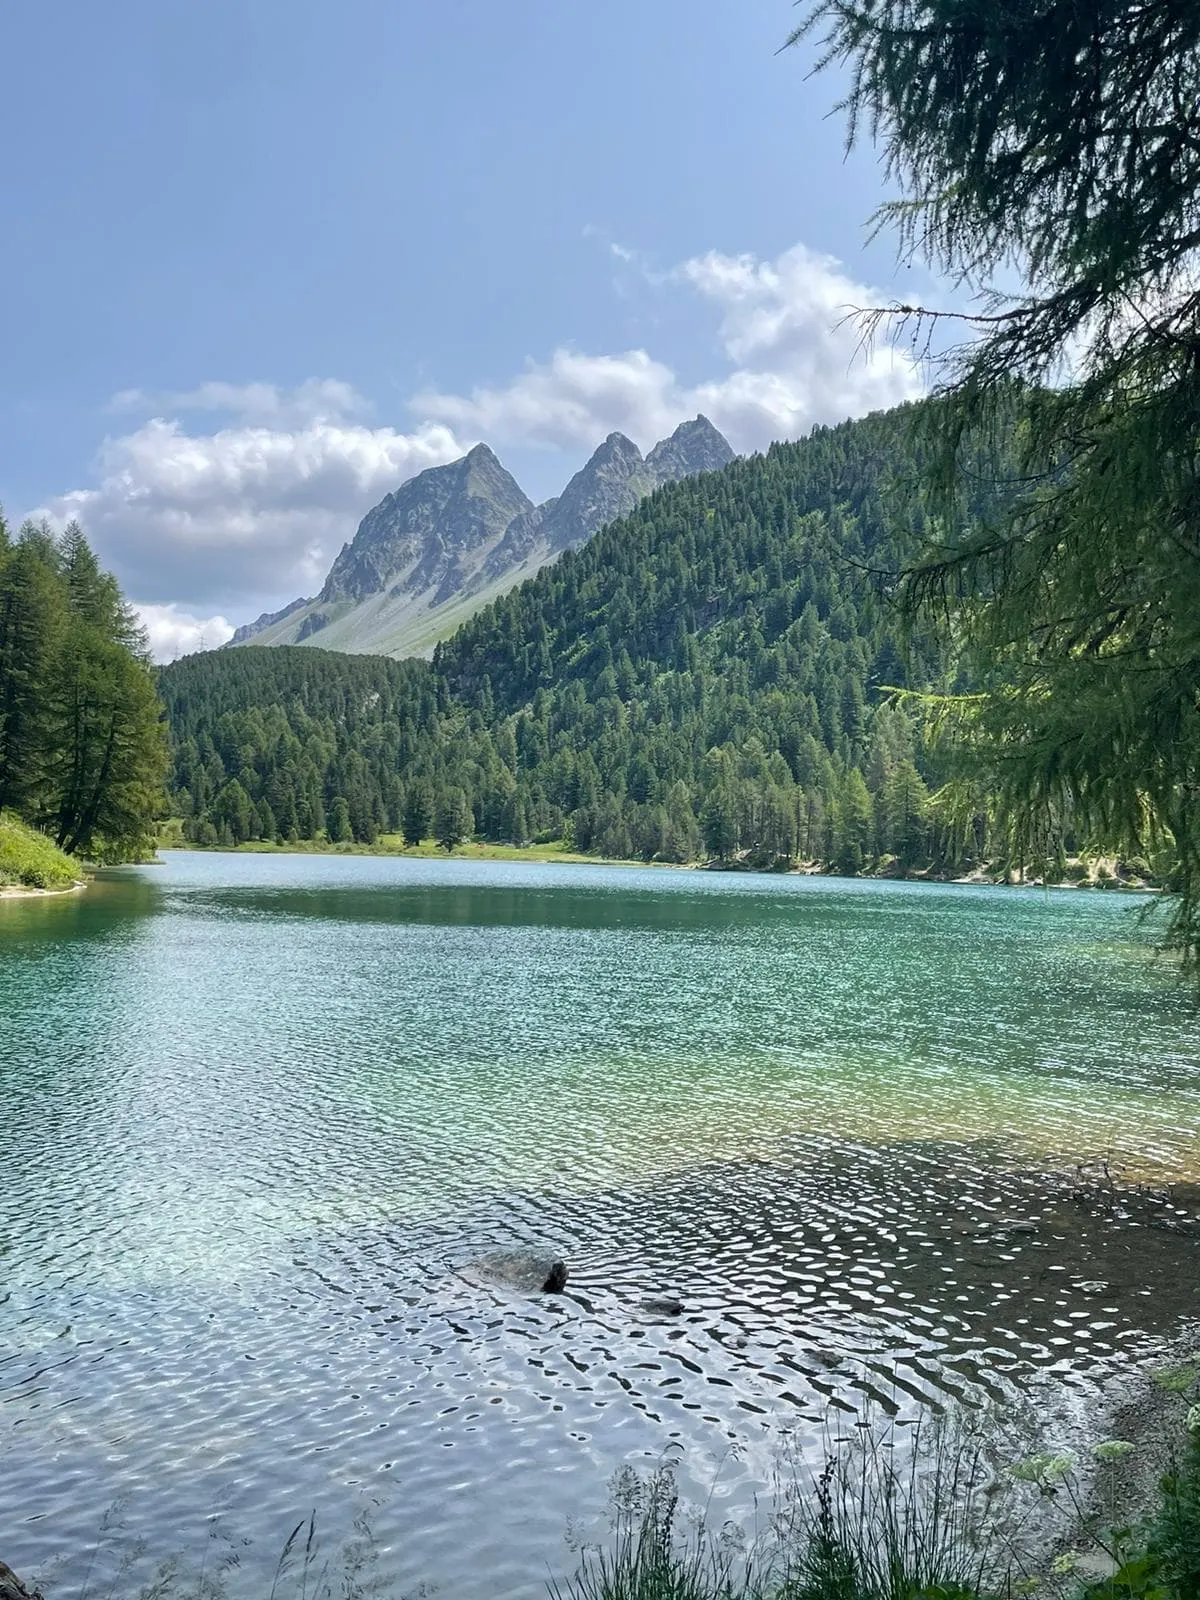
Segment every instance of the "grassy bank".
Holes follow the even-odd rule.
[[[1176,1412],[1160,1423],[1168,1438],[1112,1439],[1095,1445],[1087,1467],[1065,1454],[1036,1454],[1002,1472],[1008,1488],[996,1498],[996,1472],[981,1442],[936,1433],[931,1450],[916,1449],[916,1464],[896,1465],[888,1439],[860,1439],[831,1455],[810,1491],[787,1493],[764,1534],[748,1546],[734,1529],[713,1530],[681,1516],[673,1475],[668,1468],[643,1481],[627,1474],[616,1484],[614,1532],[609,1544],[585,1550],[574,1577],[551,1587],[552,1600],[1006,1600],[1043,1595],[1054,1600],[1200,1600],[1200,1369],[1192,1363],[1157,1375]],[[1153,1445],[1162,1446],[1163,1466],[1149,1493],[1132,1505],[1118,1490],[1130,1458]]]
[[[0,813],[0,889],[61,890],[69,889],[83,880],[85,871],[80,863],[60,850],[43,834],[19,821],[9,812]]]

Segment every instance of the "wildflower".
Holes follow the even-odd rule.
[[[1059,1454],[1041,1453],[1032,1455],[1007,1469],[1010,1476],[1020,1481],[1035,1484],[1046,1489],[1066,1477],[1075,1464],[1075,1459],[1071,1454],[1064,1452]]]
[[[1128,1440],[1114,1439],[1099,1443],[1092,1447],[1092,1455],[1097,1459],[1103,1461],[1114,1461],[1136,1452],[1136,1446]]]
[[[1070,1551],[1057,1556],[1051,1564],[1051,1573],[1057,1576],[1064,1576],[1069,1575],[1075,1571],[1080,1559],[1080,1554],[1074,1551]]]
[[[1186,1393],[1200,1378],[1200,1370],[1193,1366],[1177,1366],[1161,1370],[1153,1375],[1154,1381],[1161,1390],[1173,1393]]]

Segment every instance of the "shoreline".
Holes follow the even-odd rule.
[[[534,844],[526,846],[474,843],[447,851],[433,843],[414,846],[380,843],[374,845],[300,840],[285,844],[256,840],[230,845],[205,845],[173,839],[155,846],[157,854],[185,851],[207,854],[327,856],[362,856],[382,859],[425,860],[498,861],[530,864],[607,866],[764,877],[816,877],[844,881],[886,881],[979,887],[1107,892],[1125,894],[1162,895],[1162,887],[1139,880],[1069,880],[1047,883],[1040,877],[1015,879],[999,868],[991,872],[977,868],[963,875],[916,870],[903,875],[889,870],[867,871],[851,876],[835,872],[811,860],[799,860],[786,867],[752,866],[742,861],[697,860],[685,862],[606,857]]]
[[[1185,1417],[1187,1402],[1160,1382],[1162,1374],[1174,1368],[1196,1368],[1200,1361],[1200,1320],[1185,1317],[1156,1355],[1137,1355],[1115,1381],[1113,1394],[1091,1414],[1102,1443],[1115,1441],[1133,1446],[1132,1450],[1106,1461],[1089,1456],[1077,1460],[1073,1470],[1078,1486],[1061,1501],[1058,1517],[1049,1511],[1045,1530],[1025,1559],[1033,1570],[1045,1571],[1056,1558],[1069,1560],[1071,1576],[1086,1583],[1102,1583],[1118,1570],[1105,1544],[1119,1529],[1134,1529],[1155,1515],[1161,1500],[1161,1480],[1186,1446]]]
[[[0,900],[11,899],[42,898],[58,897],[80,893],[87,887],[90,880],[84,878],[65,888],[55,889],[48,889],[18,884],[0,884]]]

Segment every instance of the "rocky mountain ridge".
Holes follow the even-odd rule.
[[[481,443],[454,463],[425,470],[388,495],[363,518],[353,539],[342,547],[317,597],[300,599],[237,630],[230,644],[296,644],[314,640],[324,648],[405,656],[426,654],[472,613],[629,510],[660,486],[697,473],[716,470],[735,458],[732,448],[707,418],[700,416],[682,424],[645,456],[627,436],[612,432],[557,496],[535,507],[488,446]]]

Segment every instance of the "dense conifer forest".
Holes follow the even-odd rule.
[[[208,845],[260,839],[374,842],[384,832],[409,840],[565,841],[575,849],[607,856],[683,861],[710,856],[764,865],[814,858],[851,873],[884,856],[905,867],[952,863],[982,840],[962,838],[930,801],[943,775],[905,714],[887,701],[890,687],[944,685],[951,671],[931,633],[908,631],[886,597],[886,576],[926,535],[911,407],[833,428],[668,487],[472,619],[426,664],[285,648],[229,651],[186,658],[159,675],[175,743],[174,801],[188,839]]]
[[[106,862],[136,858],[150,850],[165,803],[166,736],[143,636],[113,577],[102,571],[80,528],[73,523],[57,538],[45,526],[26,523],[13,539],[0,517],[0,808],[50,836],[63,851]]]

